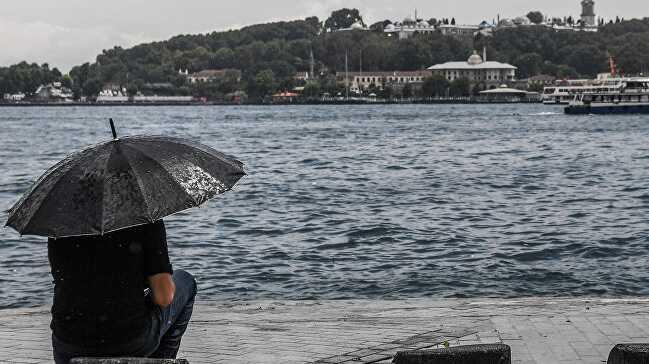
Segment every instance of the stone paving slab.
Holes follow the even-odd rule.
[[[605,363],[609,352],[616,343],[649,343],[649,299],[551,299],[532,298],[515,300],[487,299],[415,299],[393,300],[295,301],[197,301],[194,316],[182,345],[180,357],[187,358],[192,364],[209,363],[388,363],[397,351],[486,343],[504,343],[511,346],[513,362],[546,364],[561,363]],[[0,363],[52,363],[48,308],[0,310]]]

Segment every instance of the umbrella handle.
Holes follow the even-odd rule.
[[[109,118],[109,121],[113,137],[114,140],[118,140],[116,131],[113,120],[112,118]]]

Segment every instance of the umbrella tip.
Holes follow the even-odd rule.
[[[110,128],[111,126],[111,131],[113,136],[113,140],[118,140],[116,130],[114,124],[114,122],[112,118],[109,118]]]

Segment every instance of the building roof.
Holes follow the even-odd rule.
[[[480,94],[491,95],[516,94],[519,95],[527,95],[528,93],[527,91],[521,90],[505,87],[500,87],[498,88],[489,90],[481,91]]]
[[[477,30],[479,29],[479,25],[467,25],[465,24],[461,25],[455,24],[457,25],[447,24],[446,24],[439,25],[439,28],[443,28],[452,29],[452,28],[463,29]]]
[[[492,61],[488,61],[477,64],[471,64],[467,62],[448,62],[441,64],[439,64],[429,67],[428,70],[461,70],[484,69],[507,69],[514,70],[518,68],[509,64]]]

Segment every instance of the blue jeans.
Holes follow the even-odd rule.
[[[151,329],[144,339],[142,347],[126,349],[121,353],[118,348],[111,356],[122,357],[126,356],[135,357],[166,358],[175,359],[179,349],[182,337],[187,327],[193,311],[194,300],[197,290],[196,282],[193,276],[184,270],[176,270],[173,274],[172,278],[176,287],[173,300],[170,306],[163,308],[152,304],[151,312]],[[56,364],[68,364],[71,359],[77,357],[92,357],[96,355],[86,349],[60,342],[54,335],[52,338],[54,359]]]
[[[163,309],[158,306],[154,306],[154,317],[158,322],[159,331],[157,337],[157,348],[154,353],[149,356],[151,358],[168,358],[175,359],[179,349],[182,337],[189,323],[193,310],[194,301],[197,290],[197,285],[193,276],[187,272],[182,270],[178,270],[173,273],[173,278],[176,288],[173,300],[170,306]]]

